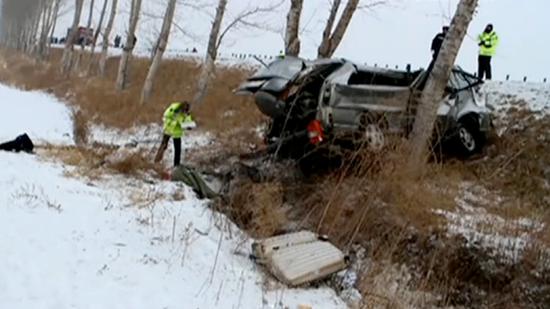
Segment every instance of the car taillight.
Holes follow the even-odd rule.
[[[313,120],[308,124],[307,128],[308,136],[311,144],[316,145],[320,143],[324,140],[324,134],[322,126],[320,121],[318,120]]]

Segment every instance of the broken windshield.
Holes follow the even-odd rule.
[[[304,67],[304,63],[301,59],[289,57],[283,59],[277,60],[273,62],[266,67],[257,72],[251,79],[262,79],[275,77],[279,77],[284,78],[290,80],[294,78]]]

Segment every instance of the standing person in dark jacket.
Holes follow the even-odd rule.
[[[448,32],[449,28],[447,25],[442,28],[442,32],[437,34],[432,41],[431,48],[433,58],[434,62],[442,46],[444,40]]]

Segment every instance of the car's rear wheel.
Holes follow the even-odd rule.
[[[384,134],[382,130],[378,125],[374,124],[370,124],[365,127],[364,132],[364,136],[368,149],[374,151],[378,151],[382,150],[385,145],[385,138]]]
[[[362,146],[366,146],[368,150],[375,151],[381,151],[386,144],[386,140],[384,132],[384,123],[378,119],[374,115],[368,114],[364,114],[361,119],[361,123],[360,130],[361,133],[360,138],[360,142]]]
[[[485,143],[485,139],[483,134],[480,130],[479,122],[476,115],[468,115],[459,120],[457,132],[456,143],[459,148],[461,154],[465,156],[470,156],[480,152],[483,147]]]

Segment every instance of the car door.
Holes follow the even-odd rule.
[[[368,83],[373,80],[369,78],[361,78],[361,75],[371,77],[375,72],[368,70],[361,70],[354,66],[353,70],[349,70],[344,79],[340,77],[338,82],[333,85],[331,97],[329,105],[332,107],[333,114],[332,115],[334,127],[346,129],[359,129],[365,116],[370,119],[384,117],[387,128],[393,131],[401,131],[403,126],[401,117],[406,110],[408,99],[410,95],[409,87],[388,85],[377,85]]]

